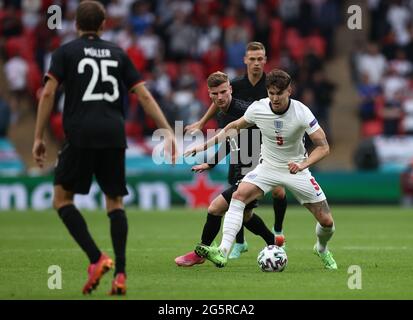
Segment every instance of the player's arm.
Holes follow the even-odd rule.
[[[206,170],[212,169],[213,168],[224,158],[230,153],[230,146],[228,141],[225,142],[227,143],[222,143],[217,151],[214,156],[205,163],[200,164],[196,165],[191,168],[193,172],[201,173]]]
[[[59,84],[55,78],[49,76],[45,86],[42,91],[38,106],[36,123],[34,137],[34,142],[32,150],[32,154],[35,161],[40,168],[43,167],[46,156],[46,145],[43,139],[45,129],[50,117],[51,112],[53,108],[55,99],[55,94]]]
[[[201,130],[206,124],[210,119],[212,119],[217,112],[218,111],[218,107],[213,103],[212,103],[205,114],[203,116],[200,120],[192,124],[185,126],[184,131],[189,133],[192,134],[197,130]]]
[[[136,94],[146,114],[152,118],[155,122],[158,128],[162,128],[167,130],[168,134],[166,144],[171,149],[165,151],[170,152],[172,159],[173,164],[177,155],[177,144],[175,139],[174,132],[169,124],[160,107],[153,97],[149,90],[145,86],[143,82],[140,82],[131,89],[130,91]]]
[[[195,155],[198,152],[206,150],[210,147],[222,142],[229,138],[234,137],[238,135],[240,130],[252,126],[253,124],[246,121],[245,117],[242,117],[230,123],[222,130],[202,145],[191,148],[184,153],[185,156]]]
[[[131,92],[135,93],[143,107],[146,114],[152,118],[155,122],[158,128],[163,128],[168,130],[173,133],[173,131],[162,111],[150,92],[145,86],[143,82],[141,82],[135,86],[131,90]]]
[[[307,168],[311,166],[319,161],[329,154],[329,145],[326,138],[325,133],[321,127],[313,133],[309,135],[309,136],[315,147],[307,159],[303,162],[299,163],[291,162],[288,164],[290,172],[294,174]]]

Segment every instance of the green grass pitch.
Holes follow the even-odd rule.
[[[161,212],[140,211],[135,209],[128,209],[129,231],[127,258],[128,292],[127,297],[118,299],[163,299],[167,300],[220,299],[276,300],[281,299],[413,299],[413,210],[390,206],[332,206],[337,231],[329,245],[339,266],[337,271],[323,270],[320,259],[311,253],[315,239],[315,220],[304,207],[289,206],[284,227],[287,240],[288,267],[281,273],[262,273],[256,263],[257,254],[264,245],[263,240],[246,231],[249,249],[239,260],[231,260],[225,268],[219,269],[209,262],[190,268],[177,267],[174,262],[175,257],[191,250],[199,240],[206,214],[204,210],[193,210],[182,208]],[[106,275],[92,296],[83,298],[81,289],[86,279],[87,258],[69,235],[54,211],[38,212],[2,212],[0,216],[0,299],[114,299],[107,296],[112,275]],[[83,212],[95,240],[101,249],[113,256],[109,234],[109,222],[105,215],[101,212]],[[62,271],[62,289],[48,289],[48,269],[49,265],[59,265]],[[359,265],[361,272],[361,289],[349,289],[348,284],[355,275],[348,270],[351,265]],[[273,223],[272,208],[261,207],[256,210],[269,226]],[[218,244],[222,233],[217,236]]]

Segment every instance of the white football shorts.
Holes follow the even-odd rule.
[[[242,182],[247,182],[255,185],[261,189],[265,194],[269,192],[274,188],[278,186],[283,186],[289,190],[295,197],[300,204],[309,203],[316,203],[327,199],[323,191],[312,175],[308,168],[295,174],[291,174],[287,168],[276,168],[265,163],[258,164],[254,170],[250,172],[243,178]]]

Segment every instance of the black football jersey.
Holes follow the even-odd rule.
[[[230,163],[228,177],[228,181],[232,186],[240,180],[250,171],[254,168],[258,162],[260,151],[260,146],[261,142],[260,131],[255,125],[246,129],[242,129],[239,135],[227,141],[226,146],[226,154],[230,153]],[[227,111],[218,113],[218,123],[221,128],[223,128],[228,124],[242,117],[251,103],[249,102],[233,98]],[[218,160],[218,154],[223,150],[218,150],[215,160]]]
[[[67,141],[75,146],[83,148],[126,148],[126,141],[124,121],[124,107],[125,93],[143,79],[123,50],[114,44],[103,40],[94,34],[86,34],[81,37],[66,44],[57,49],[52,55],[51,66],[45,78],[53,77],[64,86],[65,98],[63,116],[63,125]]]
[[[233,90],[232,94],[233,98],[239,99],[245,101],[251,102],[262,99],[267,97],[268,95],[265,83],[266,76],[264,72],[261,78],[254,87],[249,80],[247,74],[236,78],[231,81],[232,88]]]

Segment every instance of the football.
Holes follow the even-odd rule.
[[[257,260],[259,266],[262,271],[267,272],[282,272],[286,268],[288,260],[287,255],[284,249],[275,245],[270,245],[265,247],[264,247],[258,255]]]

